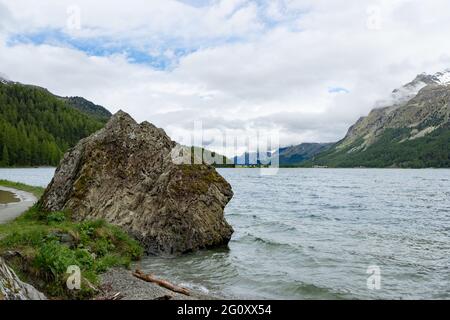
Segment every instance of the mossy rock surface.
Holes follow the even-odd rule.
[[[83,140],[76,146],[67,152],[56,171],[55,175],[40,202],[41,207],[47,212],[69,210],[72,214],[72,218],[79,221],[102,219],[110,223],[120,226],[144,244],[147,252],[155,254],[178,254],[203,248],[226,245],[230,240],[233,230],[224,217],[224,208],[233,196],[231,186],[213,167],[206,165],[178,165],[172,159],[172,151],[177,145],[160,129],[147,122],[138,125],[128,114],[121,111],[114,115],[103,129]]]

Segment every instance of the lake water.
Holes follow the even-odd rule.
[[[232,298],[317,299],[450,299],[450,170],[342,169],[282,169],[275,176],[260,176],[258,169],[219,169],[220,173],[231,183],[235,196],[226,208],[226,217],[235,230],[228,249],[203,251],[175,258],[146,257],[142,262],[143,269],[179,284]],[[47,185],[54,171],[48,169],[1,169],[0,179],[14,180],[37,185]],[[379,290],[367,286],[369,276],[371,284],[380,284]],[[366,271],[372,271],[380,271],[380,277]]]
[[[55,168],[40,168],[20,169],[0,168],[0,179],[10,180],[11,181],[24,183],[29,185],[36,186],[46,187],[51,180],[55,172]]]

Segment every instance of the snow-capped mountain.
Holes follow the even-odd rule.
[[[419,93],[419,91],[429,85],[446,85],[450,84],[450,68],[432,75],[425,73],[420,74],[412,81],[399,88],[394,90],[391,95],[391,99],[388,104],[395,104],[393,105],[404,103],[411,99]]]
[[[388,128],[392,129],[405,128],[412,130],[410,136],[406,137],[408,139],[413,139],[417,137],[422,137],[449,123],[449,105],[443,102],[450,101],[450,69],[431,75],[423,73],[418,75],[414,80],[398,89],[394,90],[392,94],[395,101],[390,104],[379,105],[370,112],[368,116],[360,118],[349,130],[344,140],[340,143],[340,147],[345,147],[354,144],[359,138],[361,143],[354,150],[364,149],[378,140],[382,133]]]
[[[450,68],[443,71],[444,72],[439,72],[434,75],[435,80],[437,84],[442,85],[449,85],[450,83]]]
[[[1,83],[5,84],[11,82],[8,80],[0,74],[0,83]]]
[[[378,108],[390,106],[394,109],[398,107],[407,102],[418,94],[420,90],[429,85],[450,85],[450,68],[443,71],[436,73],[432,75],[426,73],[422,73],[416,76],[414,80],[406,84],[401,87],[394,90],[391,94],[389,98],[376,102],[375,107]]]
[[[322,156],[316,156],[316,165],[341,166],[396,167],[450,167],[450,68],[432,75],[421,73],[414,80],[398,89],[393,91],[392,96],[395,102],[374,109],[365,117],[360,118],[348,131],[346,136]]]

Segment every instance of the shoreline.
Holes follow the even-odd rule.
[[[100,276],[100,287],[103,292],[93,299],[101,300],[107,297],[118,295],[122,298],[119,300],[221,300],[223,298],[200,292],[190,289],[188,289],[190,295],[185,295],[171,291],[154,283],[146,282],[137,278],[132,275],[134,268],[139,265],[139,262],[131,267],[130,270],[123,268],[113,268],[107,271]]]

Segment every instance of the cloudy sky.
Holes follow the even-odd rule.
[[[44,86],[59,96],[82,96],[106,107],[113,112],[123,108],[139,121],[147,120],[163,128],[175,139],[192,131],[195,121],[202,121],[204,130],[213,136],[218,132],[244,135],[255,130],[278,132],[282,146],[304,142],[328,142],[342,139],[349,126],[373,107],[376,100],[384,98],[395,88],[411,80],[420,72],[432,73],[450,67],[450,3],[446,0],[328,0],[110,0],[106,1],[70,0],[0,0],[0,73],[12,80]],[[209,138],[211,148],[221,152],[220,145]]]

